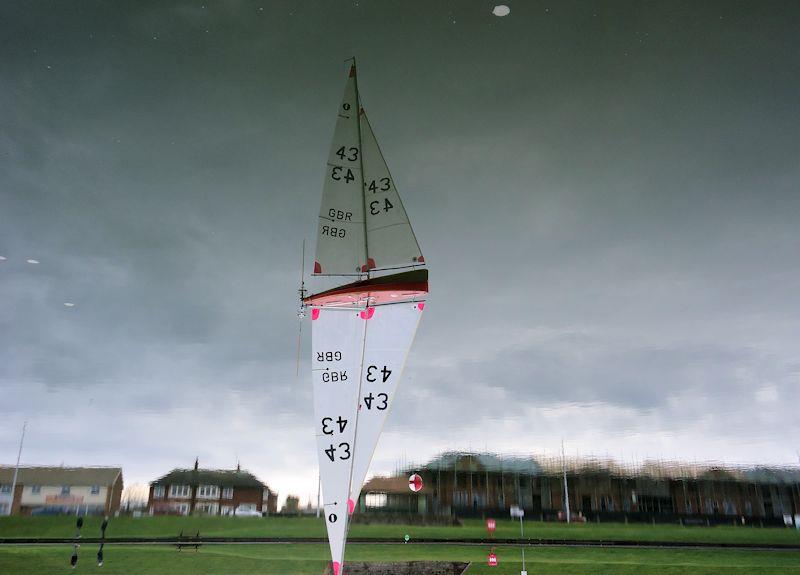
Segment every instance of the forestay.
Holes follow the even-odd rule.
[[[334,569],[337,574],[342,564],[349,512],[352,504],[348,502],[351,482],[359,389],[359,378],[361,372],[366,322],[358,311],[315,307],[312,311],[312,372],[316,439],[324,505],[324,511]]]
[[[356,445],[354,453],[351,499],[357,501],[387,416],[393,404],[395,394],[424,306],[424,302],[405,302],[375,307],[367,323],[362,376],[360,390]]]

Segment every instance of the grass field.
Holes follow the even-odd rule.
[[[624,524],[566,524],[525,521],[525,534],[528,538],[550,540],[558,539],[579,540],[596,539],[613,541],[618,540],[719,543],[800,544],[800,533],[796,529],[722,526],[712,527],[682,527],[678,525]],[[107,537],[172,537],[182,531],[188,535],[198,532],[207,537],[326,537],[323,521],[312,518],[241,518],[196,516],[192,517],[173,517],[111,518],[107,532]],[[479,539],[487,537],[484,521],[467,519],[461,527],[390,525],[353,525],[349,532],[351,537],[382,538],[394,538],[400,541],[407,532],[415,541],[430,538],[457,539]],[[0,538],[31,537],[55,538],[72,537],[75,531],[75,518],[68,516],[51,517],[0,517]],[[506,519],[497,519],[496,538],[515,538],[519,536],[519,523]],[[87,517],[82,531],[83,537],[99,537],[100,517]]]
[[[279,545],[216,545],[203,547],[199,552],[187,551],[179,553],[169,546],[105,546],[105,564],[100,572],[95,561],[96,545],[83,545],[78,566],[73,572],[69,566],[71,545],[45,547],[11,546],[0,547],[0,573],[32,575],[60,573],[87,573],[161,575],[237,575],[241,574],[286,575],[321,575],[328,557],[328,546],[321,544],[283,544]],[[800,574],[800,552],[790,551],[606,549],[600,548],[537,548],[526,552],[528,572],[532,574],[685,574]],[[352,545],[347,546],[347,561],[389,561],[426,560],[472,561],[468,575],[487,573],[498,575],[518,574],[521,566],[519,549],[499,547],[496,551],[501,564],[495,569],[485,565],[488,548],[442,545]]]

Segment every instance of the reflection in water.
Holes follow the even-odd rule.
[[[359,502],[361,510],[367,512],[405,512],[465,516],[506,515],[513,510],[522,511],[534,519],[565,521],[632,521],[696,523],[782,524],[800,509],[800,470],[796,467],[734,466],[716,462],[697,463],[649,460],[624,464],[611,459],[508,455],[468,452],[445,452],[424,464],[406,466],[393,476],[374,477],[364,486]],[[419,474],[425,486],[418,494],[409,489],[409,473]]]

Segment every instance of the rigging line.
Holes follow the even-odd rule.
[[[300,361],[301,350],[302,336],[302,318],[299,323],[298,337],[297,340],[296,363],[296,377],[299,377]]]
[[[337,219],[327,216],[319,215],[319,219],[327,221],[334,223],[340,223],[343,225],[347,223],[365,223],[357,220],[343,220]],[[340,275],[338,274],[331,274],[334,275]],[[316,275],[322,275],[321,273]]]
[[[389,224],[369,229],[368,231],[373,232],[389,228],[398,226],[405,225],[410,227],[410,224],[407,222],[395,222],[397,223]]]
[[[301,259],[301,278],[300,287],[298,291],[300,298],[300,305],[298,312],[299,325],[296,352],[296,377],[299,377],[300,361],[302,342],[302,328],[306,310],[306,305],[304,301],[307,293],[304,284],[304,271],[305,249],[305,237],[302,244]]]

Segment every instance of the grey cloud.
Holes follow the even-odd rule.
[[[685,432],[701,435],[703,452],[736,459],[744,442],[773,460],[795,461],[784,437],[795,428],[786,406],[797,402],[798,250],[798,69],[791,56],[800,15],[795,7],[735,7],[728,4],[587,6],[567,3],[546,14],[535,5],[521,5],[501,23],[478,3],[449,8],[424,3],[295,5],[228,2],[202,8],[190,3],[85,4],[80,13],[54,4],[0,8],[4,62],[0,108],[10,111],[0,124],[0,253],[10,259],[0,262],[0,376],[2,452],[13,453],[16,428],[29,416],[39,428],[62,424],[61,438],[50,432],[30,441],[30,462],[123,463],[139,481],[196,456],[225,465],[236,451],[255,462],[279,459],[275,473],[290,485],[314,466],[308,376],[295,377],[299,243],[312,235],[345,57],[358,56],[363,99],[431,268],[431,296],[378,460],[385,467],[405,450],[455,447],[554,446],[566,432],[585,449],[664,448],[679,457]],[[218,434],[212,442],[187,445],[179,431],[193,425]],[[98,424],[114,439],[89,445]],[[732,430],[729,422],[752,417],[759,426]],[[506,431],[486,438],[484,423]],[[157,456],[141,461],[160,436]]]

